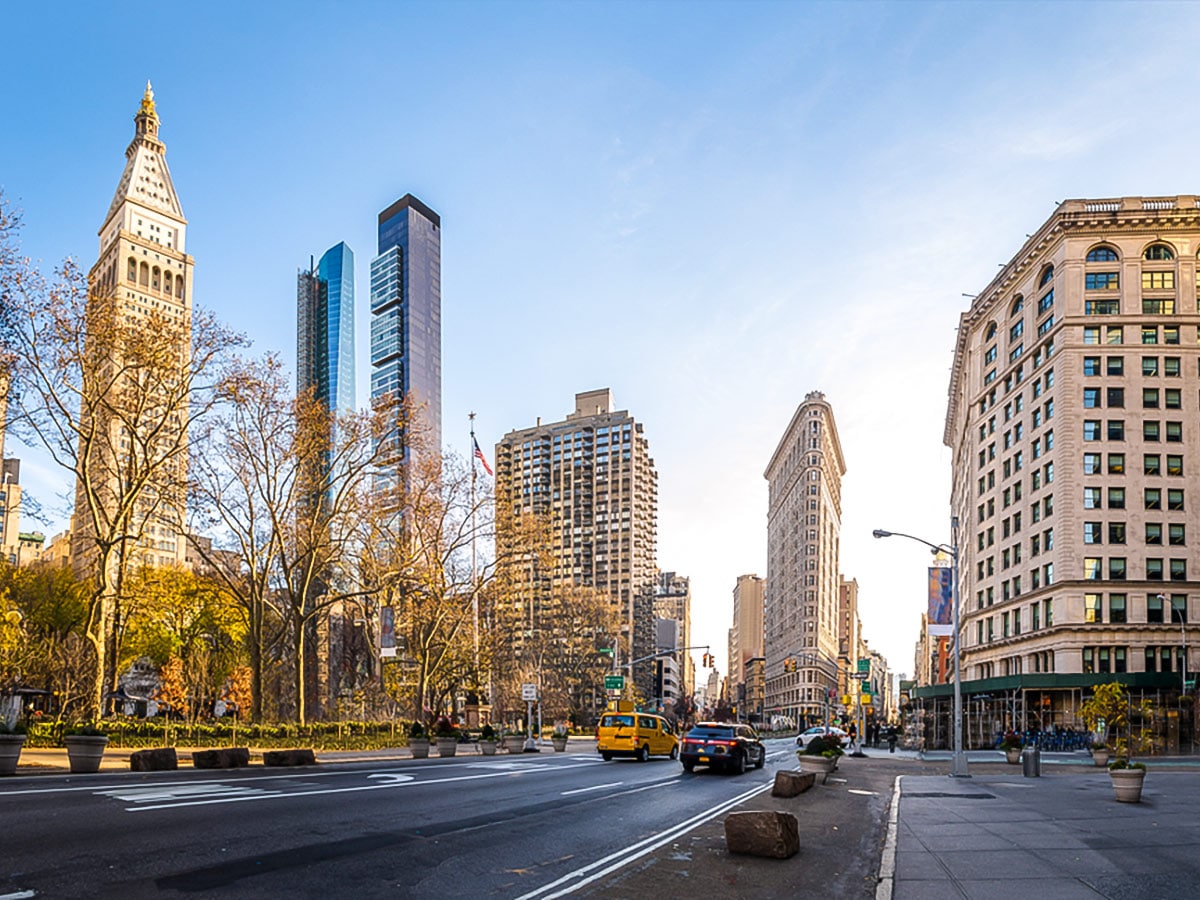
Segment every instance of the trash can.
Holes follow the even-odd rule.
[[[1040,750],[1036,748],[1031,747],[1024,750],[1021,757],[1024,777],[1040,777]]]

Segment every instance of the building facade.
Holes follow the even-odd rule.
[[[821,392],[810,392],[798,407],[764,473],[769,489],[768,526],[768,566],[765,591],[764,616],[765,696],[767,716],[788,716],[799,723],[822,720],[830,714],[830,693],[838,687],[841,487],[846,468],[831,406]]]
[[[441,354],[440,215],[409,193],[378,214],[378,255],[372,260],[370,280],[371,336],[371,398],[374,402],[389,398],[407,398],[419,419],[422,441],[432,454],[440,454],[442,405]],[[397,463],[403,459],[404,441],[399,441]]]
[[[619,665],[654,655],[654,602],[658,571],[656,557],[657,475],[643,428],[628,411],[616,409],[610,389],[576,394],[575,410],[562,421],[508,432],[495,448],[497,521],[517,527],[525,517],[536,517],[548,531],[548,561],[542,564],[535,553],[514,574],[512,589],[496,615],[511,637],[512,650],[518,662],[523,657],[526,635],[555,621],[557,599],[572,585],[591,587],[611,598],[619,623]],[[654,696],[654,667],[649,661],[633,668],[632,677],[645,697]],[[501,553],[512,535],[501,527],[498,538]]]
[[[329,410],[340,413],[351,412],[356,408],[355,359],[355,317],[354,254],[347,244],[340,242],[325,252],[318,262],[299,272],[297,278],[297,393],[312,389],[315,398]]]
[[[952,509],[959,552],[962,672],[967,695],[991,698],[967,705],[981,716],[967,722],[968,744],[988,743],[997,728],[1081,727],[1077,706],[1096,683],[1120,680],[1155,703],[1154,740],[1167,748],[1191,743],[1193,703],[1180,703],[1184,668],[1194,672],[1197,657],[1184,660],[1200,574],[1200,544],[1189,512],[1200,499],[1200,323],[1196,258],[1200,245],[1200,206],[1195,196],[1065,201],[1020,249],[960,317],[943,442],[953,451]],[[939,740],[948,729],[940,722],[926,732]]]
[[[763,657],[764,613],[765,579],[753,574],[739,575],[732,593],[733,603],[733,623],[729,632],[728,647],[728,670],[727,677],[731,684],[731,693],[742,701],[743,706],[747,700],[756,708],[763,705],[763,697],[754,698],[747,686],[750,680],[748,665],[752,659]]]
[[[99,255],[88,276],[90,314],[100,319],[111,315],[117,328],[155,321],[170,329],[179,342],[179,359],[186,359],[190,353],[193,259],[186,251],[186,221],[165,159],[166,147],[159,136],[159,119],[149,82],[135,118],[135,136],[126,150],[126,165],[99,232]],[[136,537],[132,554],[138,565],[183,565],[185,560],[186,460],[182,457],[168,465],[158,462],[161,477],[145,491],[125,530]],[[92,471],[113,473],[98,477],[91,489],[104,493],[104,477],[116,482],[118,470],[148,435],[129,436],[117,422],[106,423],[107,437],[85,452],[93,454]],[[72,540],[72,563],[81,574],[89,569],[91,548],[83,490],[78,490]],[[155,450],[149,444],[138,451],[152,456]],[[154,446],[175,441],[156,436]],[[186,420],[169,426],[186,431]],[[148,427],[160,427],[150,414]]]
[[[657,620],[670,620],[676,623],[674,643],[667,645],[656,639],[656,651],[670,648],[679,648],[674,658],[682,687],[675,696],[689,695],[695,682],[695,667],[690,650],[683,650],[692,647],[690,578],[671,572],[659,572],[654,594],[654,615]]]

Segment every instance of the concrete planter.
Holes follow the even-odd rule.
[[[2,734],[0,738],[0,776],[15,774],[21,751],[27,736],[23,734]]]
[[[413,759],[423,759],[428,758],[430,749],[430,742],[428,738],[409,738],[409,746]]]
[[[1022,751],[1020,747],[1015,748],[1007,748],[1004,750],[1007,763],[1014,765],[1020,764]]]
[[[105,749],[109,741],[108,736],[70,735],[63,738],[67,750],[70,772],[74,774],[85,774],[98,772]]]
[[[1140,802],[1145,774],[1145,769],[1110,769],[1109,772],[1116,800],[1120,802]]]
[[[525,737],[519,734],[507,735],[504,740],[505,749],[510,753],[519,753],[523,752]]]
[[[567,738],[560,738],[554,737],[552,740],[553,748],[555,752],[565,752],[567,745]]]
[[[833,757],[826,757],[819,755],[811,755],[798,752],[797,755],[800,766],[800,771],[803,773],[811,772],[821,774],[827,774],[835,770],[837,765],[837,759]]]
[[[1091,751],[1095,766],[1100,767],[1106,767],[1110,759],[1110,751],[1106,749],[1094,749]]]
[[[456,755],[458,743],[457,737],[437,737],[436,744],[439,757],[451,757]]]
[[[490,756],[496,754],[498,745],[498,741],[479,740],[479,747],[482,754]]]

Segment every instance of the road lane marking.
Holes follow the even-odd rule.
[[[848,789],[847,793],[852,794],[866,796],[876,796],[878,792],[856,789]]]
[[[415,776],[397,773],[380,773],[367,776],[370,779],[388,779],[392,783],[400,783],[413,781]]]
[[[567,874],[544,886],[520,896],[516,900],[534,900],[539,897],[548,900],[565,896],[629,864],[746,801],[772,788],[774,784],[767,782],[721,803],[685,821]],[[573,884],[567,883],[576,879],[580,879]]]
[[[0,895],[0,900],[28,900],[37,896],[36,891],[30,890],[25,890],[17,892]]]
[[[133,787],[95,791],[96,796],[105,796],[126,802],[143,803],[174,800],[181,800],[213,797],[258,795],[266,793],[280,793],[275,791],[268,792],[261,788],[243,787],[213,783],[205,783],[197,785],[180,786],[171,788],[149,787]]]
[[[615,787],[622,785],[625,782],[615,782],[613,783],[602,784],[589,787],[559,792],[563,796],[567,796]]]

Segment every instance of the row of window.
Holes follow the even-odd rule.
[[[1106,527],[1102,522],[1083,522],[1083,535],[1085,544],[1103,544],[1105,531],[1110,544],[1126,544],[1127,529],[1125,522],[1108,522]],[[1166,541],[1169,545],[1182,546],[1186,544],[1186,526],[1182,523],[1166,523]],[[1144,530],[1145,543],[1149,545],[1162,545],[1164,541],[1164,530],[1163,523],[1144,523]]]
[[[1167,377],[1181,377],[1181,358],[1176,356],[1161,357],[1161,366],[1159,356],[1142,356],[1141,361],[1142,375],[1146,377],[1156,377],[1160,375]],[[1083,358],[1083,373],[1087,378],[1104,374],[1111,376],[1121,376],[1125,375],[1124,356],[1105,357],[1103,372],[1101,368],[1101,356],[1087,356]]]
[[[1180,327],[1176,325],[1161,326],[1143,323],[1140,327],[1140,344],[1145,345],[1180,345]],[[1110,325],[1108,326],[1084,326],[1082,335],[1084,345],[1124,345],[1124,325]]]
[[[1143,454],[1143,474],[1147,476],[1158,476],[1164,474],[1171,476],[1183,476],[1183,454],[1165,454],[1166,464],[1164,471],[1163,462],[1163,454]],[[1126,453],[1107,453],[1107,469],[1102,468],[1104,454],[1099,453],[1084,453],[1083,458],[1083,475],[1099,474],[1104,470],[1111,474],[1124,474],[1126,470]]]
[[[1087,580],[1130,580],[1128,573],[1127,559],[1123,557],[1107,557],[1107,579],[1105,575],[1105,557],[1085,557],[1083,561],[1083,578]],[[1170,581],[1187,581],[1187,559],[1145,558],[1145,580],[1164,581],[1164,572],[1169,571]]]
[[[1126,433],[1125,420],[1108,420],[1103,423],[1099,420],[1084,420],[1083,425],[1083,439],[1088,442],[1111,441],[1124,441]],[[1158,442],[1165,437],[1166,442],[1183,442],[1183,421],[1167,421],[1149,420],[1142,423],[1142,439],[1146,442]]]
[[[1128,671],[1128,647],[1084,647],[1081,652],[1081,671],[1086,674],[1124,673]],[[1182,670],[1184,664],[1182,647],[1168,646],[1157,647],[1151,646],[1143,648],[1143,663],[1145,672],[1170,672]]]
[[[1125,408],[1125,389],[1120,387],[1083,388],[1083,407],[1088,409],[1105,407],[1114,408]],[[1167,388],[1147,387],[1142,389],[1142,409],[1182,409],[1182,390],[1178,388]]]

